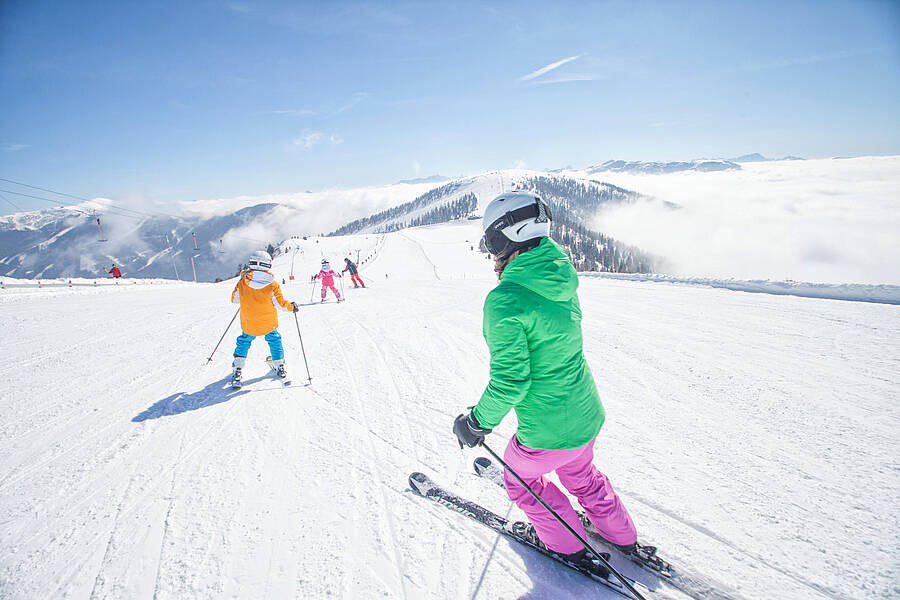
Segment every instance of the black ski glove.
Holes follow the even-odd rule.
[[[296,302],[292,302],[292,312],[296,313],[299,312],[299,307],[297,303]]]
[[[481,445],[486,435],[492,432],[492,429],[483,428],[478,422],[471,411],[468,415],[461,414],[454,420],[453,430],[457,437],[461,448],[465,446],[472,447]]]

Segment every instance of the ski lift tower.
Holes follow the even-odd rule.
[[[294,279],[294,273],[293,275],[294,267],[294,261],[297,254],[299,250],[299,246],[295,246],[294,251],[292,256],[291,269],[290,273],[289,278],[292,282]]]
[[[104,235],[102,231],[101,222],[99,216],[96,219],[100,236],[100,237],[97,242],[106,242],[109,240],[104,237]]]
[[[193,273],[193,277],[195,284],[197,281],[197,277],[195,263],[195,258],[199,258],[199,254],[194,254],[196,255],[192,255],[191,260]],[[195,248],[195,250],[199,250],[196,234],[195,232],[192,232]]]

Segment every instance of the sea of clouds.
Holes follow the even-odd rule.
[[[598,178],[657,199],[605,209],[598,214],[593,225],[598,230],[663,257],[663,271],[674,275],[725,278],[787,280],[834,283],[900,284],[900,156],[744,163],[741,170],[709,173],[691,172],[657,175],[604,173]],[[667,208],[662,201],[677,203],[681,209]]]

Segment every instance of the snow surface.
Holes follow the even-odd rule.
[[[298,315],[313,382],[307,388],[294,319],[279,313],[293,387],[284,389],[269,374],[263,340],[252,347],[242,391],[225,388],[237,327],[230,330],[210,365],[203,366],[234,312],[228,301],[233,282],[0,290],[0,326],[4,331],[0,395],[0,598],[529,598],[613,598],[596,584],[410,492],[406,476],[415,470],[501,514],[522,518],[501,490],[471,473],[477,450],[460,450],[451,432],[452,418],[476,402],[488,377],[488,353],[481,336],[481,302],[495,283],[490,262],[471,248],[478,223],[465,222],[373,236],[287,240],[273,270],[287,279],[293,256],[296,279],[284,286],[286,297],[307,304],[314,290],[307,280],[325,255],[334,263],[356,248],[369,257],[361,272],[368,289],[345,288],[348,302],[306,305]],[[581,280],[586,352],[609,416],[595,446],[596,462],[610,477],[635,518],[641,539],[658,544],[672,561],[724,582],[746,598],[897,598],[900,497],[898,423],[900,416],[900,308],[891,305],[744,293],[709,287],[590,277]],[[498,452],[516,428],[512,414],[487,440]],[[660,587],[654,597],[684,597]]]

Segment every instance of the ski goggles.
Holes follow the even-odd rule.
[[[534,218],[536,223],[544,223],[552,220],[552,215],[549,205],[536,197],[536,203],[508,212],[497,219],[485,230],[482,240],[488,252],[495,256],[504,256],[517,244],[504,234],[503,230],[527,219]]]
[[[253,268],[254,267],[261,267],[265,269],[271,268],[271,263],[259,261],[260,260],[251,259],[248,263],[249,267]]]

